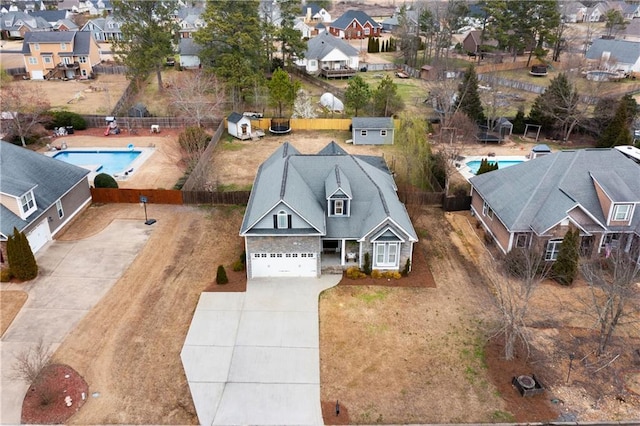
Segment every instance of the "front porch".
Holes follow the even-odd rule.
[[[341,240],[322,240],[321,267],[321,274],[340,274],[349,267],[359,266],[359,243],[354,240],[348,240],[345,239]]]

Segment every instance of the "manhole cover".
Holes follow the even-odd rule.
[[[531,389],[535,387],[535,380],[531,377],[526,375],[522,375],[517,378],[518,383],[524,388],[527,389]]]

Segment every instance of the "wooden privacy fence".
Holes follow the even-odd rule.
[[[443,209],[446,211],[461,211],[470,210],[471,206],[471,196],[460,196],[456,197],[443,197]]]
[[[129,128],[150,130],[150,125],[156,125],[160,126],[160,131],[164,128],[181,128],[189,125],[189,120],[181,117],[138,117],[116,116],[115,118],[120,128],[125,129]],[[106,126],[105,115],[84,115],[82,116],[86,121],[88,127],[95,127],[100,128]],[[220,120],[209,120],[202,123],[205,128],[217,128],[220,123]]]
[[[291,130],[333,130],[346,131],[350,130],[352,120],[343,118],[316,118],[312,119],[308,118],[290,118],[289,121]],[[268,130],[271,124],[271,118],[259,118],[261,119],[252,120],[252,126],[268,132]]]
[[[200,157],[197,163],[190,172],[189,176],[182,186],[183,191],[190,191],[202,186],[203,183],[207,181],[214,151],[225,129],[224,122],[220,122],[216,131],[210,140],[207,147]]]
[[[398,197],[403,204],[420,205],[441,205],[444,196],[444,192],[437,192],[413,191],[399,190],[397,193]]]
[[[235,205],[247,205],[251,191],[216,192],[208,191],[183,191],[183,204],[212,204]]]
[[[181,191],[177,190],[143,189],[98,188],[91,188],[92,199],[94,203],[140,203],[140,196],[147,196],[148,203],[157,204],[183,204],[183,199]]]

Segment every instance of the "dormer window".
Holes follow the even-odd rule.
[[[20,203],[22,212],[25,218],[28,216],[37,209],[34,197],[32,190],[20,197]]]
[[[349,216],[350,214],[349,203],[349,199],[345,198],[330,198],[329,201],[329,216]]]
[[[630,219],[632,208],[632,204],[616,204],[614,207],[612,221],[627,221]]]
[[[291,228],[291,215],[286,212],[282,210],[272,217],[274,217],[274,228],[279,229],[284,229]]]
[[[335,200],[334,203],[334,214],[337,215],[343,215],[344,213],[344,209],[343,211],[344,205],[344,201],[342,200]]]

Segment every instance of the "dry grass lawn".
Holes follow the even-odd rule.
[[[0,338],[10,325],[15,317],[19,312],[21,308],[27,300],[28,296],[26,292],[14,290],[4,290],[0,292]]]

